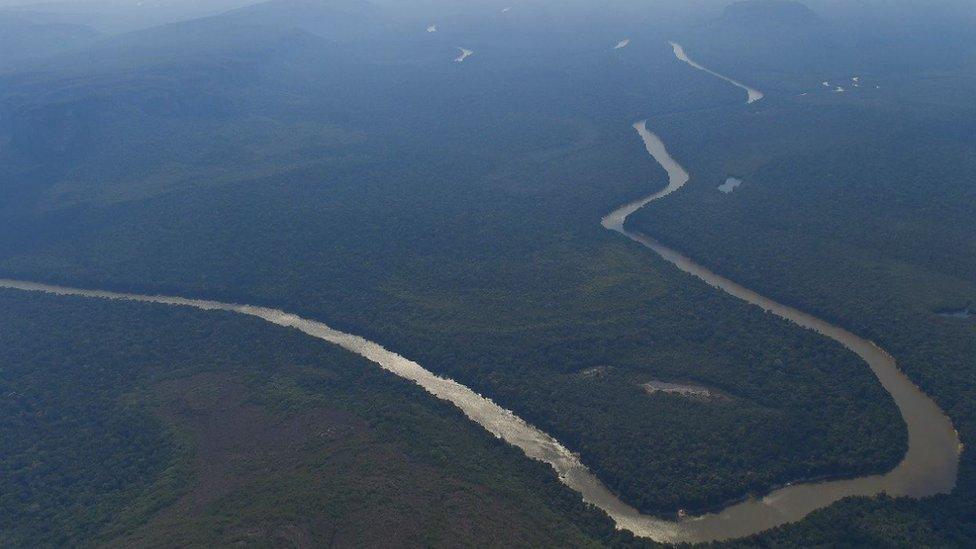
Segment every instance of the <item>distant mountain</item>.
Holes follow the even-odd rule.
[[[332,39],[328,29],[348,23],[352,28],[364,20],[359,10],[344,11],[352,2],[274,2],[248,9],[106,37],[95,36],[90,46],[33,63],[23,72],[11,72],[0,87],[0,143],[10,144],[7,152],[38,162],[43,158],[45,168],[56,181],[80,165],[91,166],[89,180],[138,179],[140,174],[154,174],[160,164],[170,163],[167,177],[207,151],[213,158],[241,152],[245,146],[227,148],[228,138],[236,143],[271,142],[276,138],[268,135],[288,123],[286,111],[314,88],[317,113],[324,118],[334,115],[338,105],[348,105],[358,93],[356,84],[371,67],[358,57],[360,47]],[[106,158],[121,154],[129,159],[122,170],[115,170]],[[125,135],[122,152],[111,150],[114,135]],[[278,127],[263,120],[281,120]],[[0,153],[0,163],[11,160]],[[317,127],[305,132],[317,135]]]
[[[378,29],[382,20],[381,10],[366,0],[271,0],[229,11],[218,16],[224,23],[240,23],[257,24],[282,28],[293,27],[331,40],[342,41],[358,38]]]
[[[304,60],[295,67],[331,63],[351,63],[356,54],[343,44],[366,41],[371,28],[380,28],[378,13],[366,2],[355,0],[273,0],[214,15],[103,37],[96,35],[82,48],[74,48],[65,55],[51,57],[34,67],[50,71],[54,69],[76,69],[104,73],[122,69],[146,70],[150,67],[165,65],[219,66],[229,60],[245,61],[253,65],[264,60],[282,65],[295,54]]]
[[[723,12],[723,19],[728,22],[744,24],[754,24],[773,23],[794,26],[802,26],[814,24],[819,21],[818,15],[805,5],[794,0],[742,0],[728,6]]]
[[[185,20],[193,19],[217,14],[252,3],[256,0],[45,0],[41,2],[34,0],[23,0],[17,5],[3,8],[4,12],[22,14],[37,22],[61,23],[87,26],[105,34],[117,34]]]
[[[831,20],[822,17],[800,2],[789,0],[742,0],[727,5],[722,13],[686,33],[680,40],[692,57],[706,66],[717,67],[739,75],[744,81],[761,88],[765,84],[760,77],[774,73],[780,75],[775,85],[784,85],[783,75],[790,74],[796,81],[797,90],[807,85],[811,74],[830,74],[836,71],[851,71],[848,52],[841,47],[844,39]]]
[[[99,32],[87,26],[73,24],[40,22],[22,14],[12,13],[0,13],[0,64],[0,68],[7,68],[21,61],[43,57],[62,52],[80,49],[93,43],[101,36]]]

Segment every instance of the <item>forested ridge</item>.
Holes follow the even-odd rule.
[[[853,500],[818,512],[802,523],[743,542],[820,544],[832,539],[851,539],[852,543],[968,546],[974,538],[973,455],[968,449],[974,434],[976,326],[970,319],[939,316],[940,311],[965,309],[976,297],[976,245],[971,228],[976,196],[971,177],[976,157],[971,106],[958,102],[961,91],[972,89],[973,73],[958,68],[936,80],[922,74],[877,74],[859,79],[869,90],[842,94],[773,97],[752,112],[703,112],[657,119],[654,128],[693,175],[686,191],[665,205],[653,204],[631,218],[630,226],[681,250],[700,263],[770,297],[826,319],[874,341],[894,355],[902,369],[945,409],[965,444],[957,486],[951,495],[922,500]],[[729,196],[715,189],[730,173],[745,181]],[[709,127],[707,139],[693,128]]]
[[[580,453],[584,462],[625,499],[645,511],[671,516],[679,509],[703,510],[801,478],[886,471],[901,458],[906,439],[895,408],[856,356],[693,282],[597,225],[605,211],[662,183],[661,172],[629,129],[635,116],[737,101],[737,93],[706,75],[676,66],[664,36],[650,36],[628,56],[608,60],[599,50],[563,60],[573,71],[546,70],[524,83],[522,68],[500,60],[478,73],[432,68],[372,72],[361,55],[348,60],[315,39],[281,42],[277,32],[252,38],[273,41],[272,49],[227,50],[237,35],[216,34],[213,54],[201,62],[202,80],[190,88],[164,54],[154,53],[159,62],[130,68],[128,58],[108,57],[106,72],[91,80],[47,75],[15,78],[16,88],[36,94],[7,93],[4,108],[14,110],[9,170],[24,170],[13,181],[9,230],[0,234],[0,268],[5,276],[85,287],[219,299],[280,307],[379,342],[498,401]],[[649,395],[639,386],[650,379],[689,379],[735,395],[728,404],[689,402],[667,395]],[[180,53],[200,39],[197,30],[178,27],[146,37],[156,51],[172,39]],[[242,154],[241,140],[259,147],[272,129],[286,141],[236,162],[223,162],[223,143]],[[170,131],[244,127],[256,130],[187,141]],[[224,71],[205,72],[225,54],[248,70],[234,71],[233,87]],[[41,166],[22,159],[51,157],[44,144],[73,151]],[[581,372],[608,365],[605,375],[587,379]],[[319,147],[313,140],[326,129],[334,138]],[[378,79],[398,86],[355,86]],[[336,71],[350,71],[342,82],[327,77]],[[122,108],[91,108],[92,101]],[[127,166],[110,162],[121,152]]]
[[[464,419],[451,405],[426,396],[421,389],[375,368],[371,363],[298,333],[227,313],[192,312],[168,307],[27,294],[4,289],[0,298],[5,314],[0,322],[0,381],[3,391],[2,458],[0,540],[4,546],[113,545],[313,544],[376,545],[395,533],[403,544],[475,543],[493,545],[591,545],[608,542],[626,543],[627,536],[615,532],[606,516],[582,504],[577,495],[559,483],[547,465],[532,461]]]
[[[972,321],[939,317],[937,311],[976,304],[972,281],[972,116],[959,114],[973,82],[954,53],[929,76],[908,75],[876,49],[855,58],[830,19],[772,27],[753,48],[743,41],[754,22],[725,18],[689,26],[643,7],[596,13],[574,6],[538,6],[511,20],[474,13],[445,15],[438,34],[373,12],[347,20],[354,32],[337,33],[335,14],[312,2],[273,2],[251,10],[124,34],[0,74],[0,276],[96,289],[177,295],[277,307],[364,336],[492,398],[564,443],[626,502],[662,517],[705,510],[800,479],[886,472],[901,459],[908,441],[897,410],[865,365],[842,347],[714,290],[598,225],[605,213],[664,184],[665,173],[646,153],[630,124],[645,118],[694,178],[684,190],[634,216],[633,225],[756,291],[840,324],[892,351],[902,368],[946,409],[967,443],[972,435]],[[152,307],[3,294],[3,382],[31,398],[7,400],[13,450],[3,453],[12,489],[4,491],[9,545],[103,542],[214,544],[246,540],[375,543],[390,531],[407,532],[406,544],[442,545],[456,538],[513,546],[635,543],[557,482],[547,467],[492,439],[446,404],[324,344],[248,322]],[[955,494],[923,501],[876,499],[846,501],[741,544],[963,544],[970,539],[972,457],[967,451]],[[255,441],[281,445],[282,467],[202,500],[199,455],[254,454],[245,437],[220,438],[198,417],[253,419]],[[769,92],[763,102],[745,107],[740,89],[676,61],[666,41],[680,36],[698,59]],[[709,401],[643,390],[649,380],[686,381],[716,389],[729,398]],[[863,72],[861,95],[830,93],[819,81],[851,76]],[[745,182],[729,196],[714,189],[731,174]],[[478,53],[462,64],[452,62],[459,41]],[[934,46],[926,42],[906,64],[915,67]],[[623,33],[633,37],[626,49],[611,50]],[[829,27],[828,48],[810,39]],[[82,460],[55,451],[75,447]],[[71,415],[49,415],[67,402]],[[318,423],[340,426],[322,436]],[[861,70],[880,58],[885,69]]]

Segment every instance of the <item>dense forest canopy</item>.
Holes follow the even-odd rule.
[[[976,427],[976,322],[937,313],[976,307],[975,66],[976,20],[961,1],[923,7],[910,3],[760,0],[699,2],[505,2],[285,0],[168,2],[152,14],[108,2],[0,5],[0,152],[0,276],[98,289],[179,295],[281,307],[369,338],[495,400],[564,443],[621,498],[646,513],[701,512],[802,479],[882,473],[899,462],[908,442],[898,410],[867,367],[846,349],[694,281],[651,253],[601,228],[601,215],[665,185],[665,172],[647,155],[630,125],[644,118],[693,177],[683,190],[638,212],[627,225],[660,239],[735,281],[842,325],[892,350],[903,369],[945,409],[968,446]],[[432,488],[407,481],[396,494],[409,509],[451,507],[453,516],[425,515],[405,544],[436,544],[481,536],[505,546],[503,522],[476,512],[481,494],[511,525],[514,546],[634,543],[562,485],[547,468],[496,442],[448,406],[340,351],[246,322],[137,306],[1,294],[0,393],[23,395],[3,401],[5,490],[2,544],[170,541],[203,544],[238,541],[243,523],[289,501],[254,538],[275,541],[303,507],[326,499],[301,485],[309,479],[357,494],[395,478],[432,475]],[[966,451],[957,489],[949,496],[917,501],[882,498],[845,501],[798,523],[742,543],[922,543],[960,545],[973,538],[974,464]],[[177,532],[201,478],[198,407],[218,418],[250,414],[269,425],[287,425],[297,442],[319,418],[336,419],[345,434],[285,452],[290,469],[230,487],[219,501],[196,502],[203,515],[185,535]],[[349,501],[297,528],[316,543],[378,543],[351,531],[390,509],[370,499]],[[696,60],[766,92],[764,100],[745,107],[742,90],[676,60],[668,41],[680,41]],[[724,397],[706,400],[644,388],[652,380],[708,387]],[[334,458],[351,472],[343,478],[315,476]],[[715,189],[729,176],[744,182],[729,195]],[[208,405],[205,394],[220,394],[224,409]],[[474,52],[458,63],[458,47]]]

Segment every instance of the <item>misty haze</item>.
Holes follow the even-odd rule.
[[[0,0],[0,547],[637,547],[688,544],[746,547],[973,547],[976,543],[976,179],[976,9],[968,0],[89,0]]]

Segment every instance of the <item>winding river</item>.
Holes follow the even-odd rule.
[[[626,218],[650,202],[667,197],[689,181],[689,173],[669,154],[663,142],[648,129],[645,121],[633,125],[649,153],[668,173],[668,183],[663,189],[618,208],[603,218],[602,225],[652,250],[679,269],[724,292],[840,343],[863,359],[895,401],[908,428],[909,450],[896,468],[885,474],[846,480],[804,483],[780,488],[759,499],[750,498],[717,512],[673,521],[642,514],[619,499],[562,444],[509,411],[463,385],[438,375],[374,342],[277,309],[178,297],[145,295],[73,288],[0,278],[0,288],[69,296],[149,303],[235,313],[259,318],[276,325],[296,329],[310,336],[332,343],[374,362],[387,371],[414,382],[433,395],[456,405],[466,416],[496,436],[523,450],[528,457],[551,464],[563,483],[580,493],[584,500],[606,512],[622,529],[663,542],[702,542],[747,536],[801,518],[814,510],[848,496],[886,494],[894,496],[922,497],[951,491],[955,484],[961,443],[948,418],[930,398],[901,373],[892,357],[873,343],[801,311],[779,304],[704,268],[688,258],[645,235],[624,228]],[[671,43],[679,59],[747,90],[749,103],[762,98],[762,93],[697,65],[686,56],[678,44]]]
[[[672,41],[670,44],[673,50],[675,57],[696,69],[703,71],[734,85],[742,89],[747,92],[747,103],[752,103],[760,100],[765,96],[762,92],[739,82],[705,67],[696,62],[688,56],[681,45]]]
[[[807,313],[778,303],[715,273],[646,235],[626,229],[624,224],[627,217],[649,203],[665,197],[681,188],[690,179],[687,171],[669,154],[660,138],[648,130],[645,121],[633,126],[644,142],[646,150],[667,172],[669,183],[664,189],[618,208],[603,218],[602,225],[650,249],[679,269],[728,294],[840,343],[864,360],[896,403],[907,426],[909,442],[908,451],[897,467],[888,473],[852,479],[797,484],[776,490],[759,499],[748,499],[717,512],[672,523],[666,541],[711,541],[745,536],[800,519],[809,513],[845,497],[878,495],[921,497],[951,492],[956,480],[961,443],[949,419],[935,403],[898,369],[893,357],[875,344]],[[615,517],[619,525],[659,540],[654,531],[657,521],[643,517]]]

